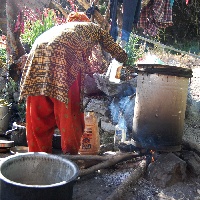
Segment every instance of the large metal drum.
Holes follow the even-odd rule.
[[[179,151],[181,148],[185,115],[187,95],[189,78],[192,74],[192,71],[188,69],[177,67],[151,64],[143,65],[142,64],[138,66],[138,71],[137,84],[135,105],[134,109],[133,126],[133,135],[134,139],[138,145],[146,149],[161,151]]]
[[[4,134],[8,129],[10,116],[10,112],[9,109],[10,105],[3,105],[1,102],[0,104],[0,134]]]
[[[22,154],[18,154],[13,156],[8,157],[0,163],[0,199],[3,200],[42,200],[71,200],[73,193],[73,186],[76,179],[78,175],[78,167],[72,162],[59,156],[43,153],[26,153]]]

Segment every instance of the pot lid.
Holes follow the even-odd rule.
[[[154,64],[137,64],[138,72],[144,72],[148,74],[158,74],[167,75],[183,77],[190,78],[192,77],[192,69],[180,67],[168,65]]]

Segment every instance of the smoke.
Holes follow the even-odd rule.
[[[112,120],[114,125],[117,125],[117,123],[119,127],[126,130],[127,131],[127,135],[129,135],[132,133],[132,129],[134,112],[135,98],[135,94],[130,95],[132,96],[127,96],[117,97],[113,98],[113,99],[109,107],[111,114]]]

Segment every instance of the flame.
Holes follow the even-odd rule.
[[[155,161],[154,156],[155,151],[154,150],[150,150],[151,156],[152,154],[151,162],[154,162]]]

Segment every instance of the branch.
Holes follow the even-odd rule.
[[[107,160],[103,162],[86,169],[81,170],[79,176],[82,176],[87,175],[96,171],[100,169],[103,169],[111,166],[123,161],[127,160],[140,156],[139,154],[131,153],[125,153],[127,154],[122,154],[118,156],[113,156]]]
[[[109,159],[110,158],[107,158],[111,156],[105,156],[91,155],[61,155],[61,157],[66,158],[72,160],[91,160],[104,161]]]
[[[138,180],[144,173],[146,169],[146,160],[142,160],[139,164],[139,165],[130,175],[127,179],[122,182],[120,186],[116,189],[114,191],[110,196],[106,198],[106,200],[110,200],[123,199],[124,194],[126,193],[128,188],[133,185],[135,185]]]
[[[94,18],[101,27],[102,28],[107,30],[109,28],[106,28],[110,26],[109,25],[108,21],[106,21],[102,15],[101,14],[101,13],[96,10],[94,12],[93,18],[94,16]],[[86,10],[90,8],[90,3],[89,3],[85,0],[77,0],[79,4],[83,6]],[[95,0],[94,2],[96,5],[97,1]]]
[[[63,8],[60,4],[53,0],[50,2],[62,13],[65,18],[67,18],[69,13],[68,11]]]

